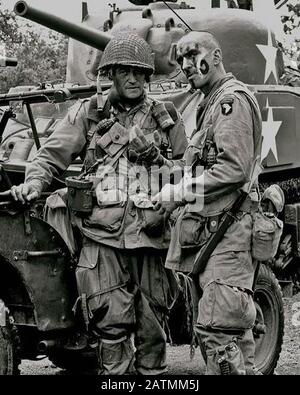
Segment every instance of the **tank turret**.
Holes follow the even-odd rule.
[[[261,21],[257,19],[257,14],[245,9],[206,8],[202,11],[185,3],[154,1],[130,1],[137,5],[148,5],[143,9],[136,7],[124,10],[116,8],[111,12],[109,19],[104,22],[102,28],[105,32],[91,28],[85,24],[80,25],[69,22],[31,7],[24,1],[18,1],[15,6],[16,14],[48,27],[99,50],[98,56],[95,57],[97,64],[101,57],[101,52],[112,36],[130,31],[138,34],[144,38],[151,46],[155,56],[155,65],[156,73],[153,79],[183,81],[184,78],[174,56],[176,42],[190,30],[206,30],[214,34],[220,42],[224,53],[225,68],[229,70],[239,79],[248,84],[277,84],[283,73],[283,61],[281,51],[278,49],[274,32]],[[83,68],[81,77],[75,69],[76,77],[72,81],[72,75],[68,72],[68,82],[75,82],[88,83],[91,79],[95,80],[97,67],[90,61],[86,65],[86,59],[73,53],[69,53],[69,57],[72,61],[76,59],[87,66]],[[271,53],[274,64],[265,64],[271,60],[266,58]],[[266,69],[270,71],[267,76]],[[76,64],[77,70],[80,64]],[[69,62],[68,66],[72,67]]]

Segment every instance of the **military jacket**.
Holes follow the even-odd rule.
[[[214,217],[231,207],[238,195],[238,190],[250,181],[251,171],[255,157],[260,157],[261,147],[261,117],[258,104],[254,96],[241,81],[237,80],[229,73],[225,78],[217,83],[198,110],[198,127],[192,136],[185,154],[186,164],[191,167],[197,165],[203,167],[199,175],[188,178],[183,186],[178,186],[177,193],[183,195],[186,200],[191,202],[196,196],[196,203],[190,203],[186,205],[178,220],[173,232],[166,265],[170,268],[180,270],[191,270],[193,263],[193,258],[188,262],[183,262],[180,244],[180,221],[185,212],[195,212],[205,217]],[[230,251],[246,251],[251,249],[251,238],[252,220],[250,215],[245,215],[241,221],[237,221],[230,227],[222,240],[216,248],[214,254]],[[207,166],[201,162],[207,138],[211,139],[216,152],[214,164]]]
[[[249,181],[251,169],[256,155],[260,156],[261,146],[261,117],[258,104],[252,92],[241,82],[237,80],[229,73],[210,93],[198,110],[198,128],[193,133],[185,154],[186,166],[199,165],[199,175],[188,178],[183,187],[177,189],[183,192],[185,198],[190,201],[197,196],[203,202],[202,213],[205,217],[218,214],[231,205],[237,196],[237,191]],[[212,141],[216,154],[214,164],[206,167],[201,161],[208,137]]]
[[[151,193],[156,193],[160,188],[159,184],[149,177],[149,170],[141,166],[137,167],[132,164],[129,144],[112,167],[113,175],[102,178],[100,183],[98,176],[102,174],[101,159],[107,154],[97,146],[97,136],[95,137],[93,132],[97,127],[100,117],[96,109],[96,97],[89,100],[81,100],[73,106],[57,128],[38,152],[36,158],[26,168],[26,182],[35,179],[41,180],[44,189],[51,183],[52,177],[63,172],[78,155],[85,157],[91,149],[96,155],[95,160],[100,159],[100,163],[89,177],[95,181],[95,189],[98,188],[103,196],[103,203],[99,204],[95,203],[92,214],[85,218],[74,217],[74,221],[84,235],[98,242],[118,248],[132,248],[151,247],[159,249],[167,248],[169,243],[169,226],[161,216],[155,218],[156,213],[152,210],[150,199],[141,200],[139,196],[147,196]],[[111,107],[111,111],[121,125],[127,130],[134,125],[139,125],[149,141],[153,141],[153,136],[155,129],[160,133],[162,143],[167,143],[175,161],[183,157],[187,144],[182,118],[176,110],[168,120],[166,128],[162,128],[163,123],[159,122],[154,113],[153,101],[145,96],[143,100],[133,108],[128,109],[116,104]],[[136,188],[137,181],[140,194],[135,198],[129,199],[130,188]],[[136,177],[136,182],[128,183],[128,170],[133,169],[133,177]],[[181,160],[177,164],[182,165]],[[119,179],[115,183],[115,178]],[[136,175],[137,170],[140,174]]]

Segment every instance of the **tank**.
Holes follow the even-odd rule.
[[[89,96],[96,91],[97,66],[101,58],[102,51],[113,35],[128,31],[132,31],[141,36],[151,45],[155,58],[155,73],[149,86],[149,94],[161,100],[172,100],[184,117],[188,136],[195,127],[195,118],[192,111],[198,104],[199,97],[189,91],[186,79],[175,60],[174,54],[176,42],[190,30],[206,30],[212,32],[220,42],[224,53],[225,69],[247,84],[255,93],[262,111],[264,140],[262,153],[264,170],[260,177],[262,189],[272,183],[279,183],[284,190],[288,209],[285,220],[289,237],[289,248],[279,251],[278,259],[274,264],[274,270],[287,289],[299,290],[300,229],[298,223],[298,202],[300,202],[299,179],[297,175],[300,165],[300,159],[298,153],[300,145],[300,136],[298,132],[300,120],[300,72],[286,67],[274,29],[274,21],[280,23],[275,7],[278,1],[265,1],[264,10],[268,7],[270,24],[263,18],[260,1],[236,2],[237,8],[228,8],[229,2],[215,0],[202,2],[201,7],[186,2],[174,1],[170,2],[141,0],[131,1],[132,7],[123,9],[114,4],[105,16],[89,15],[86,4],[83,4],[82,24],[75,24],[41,11],[28,5],[25,1],[18,1],[13,8],[16,14],[64,34],[70,37],[67,69],[66,88],[41,91],[18,92],[0,96],[0,105],[7,105],[13,101],[25,100],[27,112],[32,102],[35,107],[34,115],[28,117],[31,124],[29,132],[22,124],[20,132],[13,119],[2,133],[2,155],[11,163],[17,160],[20,166],[33,158],[40,136],[41,144],[54,128],[56,123],[66,112],[69,105],[79,97]],[[101,84],[103,89],[109,87],[110,82],[103,80]],[[49,102],[59,102],[56,109]],[[37,125],[32,127],[34,116]],[[294,78],[286,78],[292,74]]]
[[[267,266],[274,272],[269,275],[265,268],[265,277],[258,285],[261,315],[271,322],[264,322],[269,328],[270,338],[278,339],[276,344],[258,342],[258,362],[262,365],[268,363],[269,372],[273,370],[279,355],[283,326],[276,321],[284,312],[274,307],[271,295],[276,288],[276,300],[280,299],[280,292],[273,284],[280,283],[284,297],[300,291],[300,181],[299,177],[300,163],[299,149],[300,145],[300,74],[298,70],[287,68],[281,48],[277,43],[276,28],[273,23],[278,16],[275,9],[282,1],[264,0],[264,10],[268,7],[268,21],[262,11],[261,0],[237,1],[210,0],[198,2],[131,0],[129,8],[120,8],[115,4],[107,8],[107,15],[89,15],[86,4],[83,5],[82,24],[74,24],[29,6],[25,1],[17,1],[14,10],[16,14],[70,37],[66,83],[49,89],[45,85],[39,89],[17,87],[5,94],[0,94],[0,106],[4,110],[0,126],[2,167],[5,171],[2,175],[1,189],[5,190],[9,185],[5,178],[4,173],[16,184],[23,181],[26,163],[31,161],[39,147],[53,131],[57,123],[66,113],[70,105],[80,98],[87,98],[101,89],[105,93],[112,83],[104,79],[97,82],[97,68],[105,46],[114,35],[129,31],[137,33],[149,43],[155,56],[155,72],[148,88],[148,94],[157,99],[173,102],[184,118],[188,137],[196,127],[195,110],[201,99],[190,88],[175,59],[176,42],[191,30],[205,30],[213,33],[220,42],[223,50],[225,69],[247,84],[256,95],[262,113],[264,138],[262,154],[264,169],[259,179],[262,192],[270,184],[279,184],[284,191],[286,202],[281,218],[284,222],[284,231],[277,254]],[[76,159],[61,179],[54,180],[51,190],[64,186],[64,177],[80,172],[81,162]],[[176,324],[179,315],[190,321],[191,311],[187,312],[184,306],[187,299],[183,298],[183,303],[171,318]],[[186,287],[186,277],[181,277],[182,287]],[[16,105],[21,103],[25,104],[22,112]],[[272,363],[265,357],[271,354]],[[277,279],[270,281],[274,273]],[[269,316],[265,311],[274,311]],[[172,333],[179,337],[183,335]]]

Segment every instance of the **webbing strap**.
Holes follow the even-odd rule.
[[[103,290],[97,291],[97,292],[90,295],[87,299],[87,301],[98,296],[100,296],[115,290],[118,289],[122,288],[126,286],[128,282],[127,282],[120,284],[106,288]]]

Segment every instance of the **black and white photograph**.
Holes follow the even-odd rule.
[[[135,392],[151,390],[201,392],[201,376],[246,375],[300,376],[300,0],[0,0],[0,376],[61,376],[74,384],[84,378],[97,390]]]

